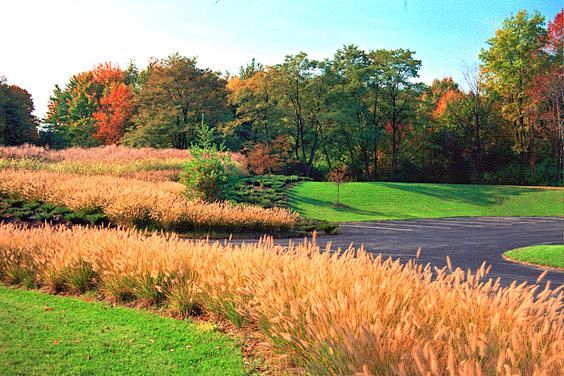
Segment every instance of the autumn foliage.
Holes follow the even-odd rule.
[[[433,116],[437,118],[443,115],[447,110],[449,104],[454,103],[462,98],[463,98],[463,94],[459,90],[451,89],[440,96],[438,100],[435,108],[433,112]]]
[[[249,168],[254,174],[258,175],[262,175],[266,173],[266,172],[271,173],[280,166],[280,159],[278,155],[273,152],[271,146],[267,144],[256,144],[251,151],[247,152],[247,163]]]
[[[50,102],[46,122],[50,124],[52,130],[63,138],[64,143],[72,145],[89,147],[101,144],[115,144],[119,143],[124,134],[125,128],[129,122],[132,115],[132,108],[133,93],[131,84],[126,78],[126,73],[117,65],[110,63],[104,63],[98,65],[91,70],[75,74],[63,89],[56,87]]]
[[[100,107],[93,115],[97,123],[97,129],[94,136],[105,144],[118,144],[125,131],[125,128],[132,114],[132,88],[121,82],[110,87],[107,93],[100,100]]]
[[[98,64],[92,71],[93,81],[97,84],[103,87],[107,87],[112,85],[123,81],[125,77],[124,71],[117,65],[110,62],[104,62],[106,63]]]

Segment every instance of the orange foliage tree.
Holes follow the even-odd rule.
[[[265,144],[256,144],[252,150],[247,154],[247,162],[249,167],[251,171],[257,175],[262,175],[267,172],[270,173],[279,166],[280,160],[278,156],[272,153],[272,149],[269,145]]]
[[[132,88],[121,82],[117,84],[114,84],[100,100],[100,104],[99,109],[92,115],[96,120],[98,127],[94,137],[106,144],[117,144],[123,135],[125,130],[126,125],[130,118],[132,113]]]
[[[433,117],[437,118],[443,115],[446,111],[449,104],[457,101],[463,98],[463,94],[457,89],[450,89],[440,96],[437,102],[437,104],[433,112]]]
[[[93,78],[94,82],[100,85],[105,86],[109,86],[114,83],[123,82],[125,78],[125,73],[119,66],[114,64],[110,62],[106,62],[97,65],[92,71]]]
[[[46,120],[65,141],[68,145],[92,147],[101,144],[117,144],[124,132],[124,128],[131,116],[132,110],[132,88],[127,85],[126,74],[119,66],[111,63],[104,63],[98,65],[91,70],[74,75],[63,89],[56,87],[50,102]]]

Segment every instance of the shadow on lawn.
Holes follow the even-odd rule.
[[[383,182],[379,183],[386,188],[395,189],[411,193],[424,195],[447,201],[464,203],[483,206],[501,205],[509,196],[518,196],[525,193],[540,191],[543,189],[532,188],[504,187],[487,185],[445,184],[439,184],[431,186],[415,183],[404,183]]]
[[[339,207],[335,206],[335,201],[320,200],[314,198],[298,196],[291,191],[287,196],[290,203],[297,206],[301,204],[313,205],[317,207],[330,208],[330,209],[340,213],[363,215],[373,217],[370,219],[377,219],[377,217],[386,218],[394,217],[400,219],[414,219],[419,217],[413,216],[402,213],[396,214],[388,212],[390,211],[382,212],[378,211],[361,209],[349,206]]]

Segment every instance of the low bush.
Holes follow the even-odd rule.
[[[238,167],[231,159],[229,154],[221,151],[212,144],[211,146],[203,147],[196,146],[191,149],[192,154],[192,158],[187,161],[184,166],[183,172],[180,176],[180,180],[186,187],[185,194],[190,199],[202,199],[208,202],[224,200],[228,197],[235,187],[238,175],[240,174]]]
[[[290,176],[280,175],[266,175],[262,176],[251,176],[243,177],[239,179],[235,189],[229,198],[237,202],[258,205],[266,208],[277,207],[288,207],[287,198],[288,189],[293,185],[301,181],[307,181],[311,179],[294,175]]]
[[[13,218],[23,221],[30,222],[68,223],[75,224],[97,225],[108,224],[108,219],[106,215],[98,209],[82,209],[73,211],[67,207],[50,203],[44,203],[37,201],[26,201],[21,199],[7,198],[0,195],[0,220],[9,220]]]

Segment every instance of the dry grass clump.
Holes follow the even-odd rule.
[[[89,176],[41,171],[0,169],[0,194],[13,195],[29,200],[35,200],[67,206],[72,210],[87,209],[101,209],[114,223],[130,226],[152,227],[165,230],[178,231],[265,231],[288,230],[293,228],[297,215],[285,209],[265,209],[255,206],[238,206],[226,203],[207,203],[200,201],[189,201],[182,195],[185,188],[182,184],[173,182],[154,182],[110,176]]]
[[[512,284],[509,288],[483,278],[487,271],[484,266],[476,272],[437,270],[411,262],[405,263],[371,256],[361,249],[337,253],[323,252],[313,243],[294,244],[285,250],[266,238],[256,245],[228,245],[203,241],[182,241],[175,237],[151,236],[134,231],[85,228],[42,228],[26,229],[3,224],[0,228],[0,276],[5,283],[27,283],[59,290],[87,288],[86,278],[109,298],[161,304],[186,315],[202,309],[218,314],[244,327],[261,331],[275,350],[286,355],[291,365],[302,367],[315,374],[434,375],[560,375],[564,365],[563,287],[555,288]]]
[[[72,173],[87,175],[109,175],[140,178],[149,181],[158,181],[177,180],[179,174],[184,165],[191,155],[189,150],[144,148],[136,149],[112,145],[92,148],[79,148],[75,147],[61,150],[53,150],[30,145],[23,145],[15,147],[0,146],[0,169],[6,168],[34,170],[43,170],[55,172]],[[244,169],[246,164],[244,156],[239,153],[231,153],[231,158]]]
[[[11,169],[58,172],[85,175],[107,175],[138,178],[148,181],[172,181],[177,180],[183,165],[187,161],[182,159],[146,159],[134,161],[110,162],[64,160],[57,162],[50,162],[38,159],[29,158],[13,159],[4,159],[0,158],[0,169]]]
[[[0,158],[7,158],[16,159],[27,158],[40,159],[48,161],[93,161],[110,163],[115,162],[121,163],[147,159],[187,159],[191,157],[189,150],[173,149],[138,148],[130,148],[113,145],[90,148],[86,148],[74,147],[60,150],[48,149],[31,145],[11,146],[0,147]]]

